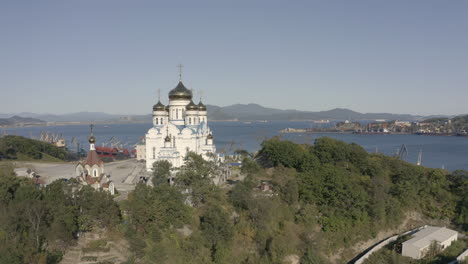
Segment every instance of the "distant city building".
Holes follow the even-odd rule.
[[[411,126],[411,122],[407,121],[395,121],[395,125],[398,126]]]
[[[146,151],[146,170],[151,172],[154,162],[162,160],[167,160],[175,167],[181,167],[184,163],[184,158],[189,151],[202,155],[206,159],[212,159],[213,155],[216,151],[212,132],[208,126],[207,113],[207,107],[200,101],[197,105],[192,101],[193,95],[191,90],[187,89],[180,80],[176,87],[169,92],[169,104],[166,106],[162,104],[160,100],[153,106],[152,117],[153,115],[153,127],[149,129],[145,137]]]
[[[434,242],[439,250],[443,250],[450,246],[452,242],[457,240],[458,233],[456,231],[443,227],[426,226],[428,227],[415,233],[411,239],[402,243],[402,255],[416,259],[421,259],[427,254],[430,249]]]
[[[86,158],[86,159],[78,163],[75,168],[75,171],[77,178],[82,185],[89,185],[96,190],[101,190],[110,192],[113,196],[115,193],[115,188],[114,184],[110,179],[110,175],[105,175],[104,162],[100,158],[96,151],[95,142],[95,138],[92,134],[89,138],[90,149]]]

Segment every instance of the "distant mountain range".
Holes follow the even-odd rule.
[[[378,119],[414,121],[437,117],[449,117],[444,115],[424,116],[404,114],[380,113],[361,113],[347,109],[338,108],[326,111],[312,112],[313,111],[284,110],[264,107],[257,104],[236,104],[222,107],[213,105],[207,105],[209,120],[236,120],[245,121],[266,120],[270,121],[281,120],[374,120]],[[20,117],[27,117],[42,120],[49,122],[94,122],[117,121],[126,121],[130,120],[137,121],[151,121],[151,114],[143,115],[131,115],[127,116],[97,112],[82,112],[59,115],[49,114],[40,114],[24,112],[25,113],[7,114],[0,114],[0,118],[7,118],[13,115]]]
[[[313,112],[309,111],[287,110],[283,110],[263,107],[257,104],[237,104],[224,107],[212,106],[208,106],[208,110],[212,109],[208,113],[210,119],[214,120],[237,119],[244,121],[253,120],[267,120],[271,121],[276,120],[373,120],[377,119],[394,120],[405,120],[412,121],[424,118],[423,116],[418,116],[406,114],[376,113],[361,113],[347,109],[338,108],[326,111]]]
[[[122,116],[120,115],[110,114],[99,112],[81,112],[66,114],[59,115],[51,114],[41,114],[26,112],[10,114],[0,114],[0,118],[5,118],[13,115],[23,117],[29,117],[38,119],[43,120],[47,122],[85,122],[106,121],[118,119]]]
[[[42,125],[46,123],[45,121],[38,119],[34,118],[17,116],[16,115],[8,118],[0,118],[0,126],[4,126],[21,125]]]

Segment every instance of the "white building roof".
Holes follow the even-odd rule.
[[[404,242],[403,245],[411,245],[418,248],[422,249],[430,245],[434,241],[441,243],[458,234],[456,231],[443,227],[426,226],[426,228],[414,234],[413,238],[409,240]]]

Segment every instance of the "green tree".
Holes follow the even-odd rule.
[[[181,167],[180,171],[177,174],[175,182],[177,187],[183,192],[188,194],[188,199],[194,207],[199,207],[212,200],[219,200],[223,198],[218,187],[214,185],[213,178],[217,177],[221,172],[219,171],[217,166],[214,162],[203,159],[203,157],[192,152],[189,152],[185,159],[185,165]]]
[[[200,225],[203,235],[205,239],[208,243],[211,249],[212,254],[212,258],[215,263],[223,263],[223,259],[225,258],[225,249],[231,240],[233,236],[233,227],[231,222],[229,218],[229,214],[220,206],[216,204],[211,204],[213,205],[209,205],[205,212],[200,219]]]
[[[171,169],[172,165],[169,161],[163,160],[161,161],[156,161],[153,165],[153,176],[152,181],[154,186],[160,185],[163,184],[167,184],[169,179],[171,176]]]

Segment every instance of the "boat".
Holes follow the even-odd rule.
[[[456,135],[457,136],[464,137],[468,137],[468,132],[464,130],[459,131]]]
[[[436,132],[418,132],[414,133],[417,135],[430,136],[453,136],[456,134],[452,133],[448,133]]]
[[[384,128],[385,129],[371,130],[357,130],[353,131],[353,134],[390,134],[392,133],[388,130]]]
[[[314,121],[313,122],[313,123],[318,124],[327,124],[331,122],[328,120],[316,120]]]
[[[283,133],[303,133],[308,131],[305,129],[290,128],[286,128],[278,132]]]

